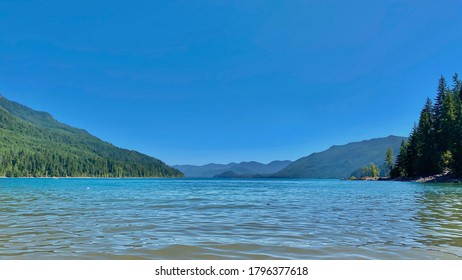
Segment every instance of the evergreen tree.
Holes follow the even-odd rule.
[[[405,169],[406,176],[412,177],[417,175],[416,160],[417,162],[418,156],[418,129],[416,125],[414,125],[414,127],[409,137],[406,147],[406,160],[404,169]]]
[[[455,117],[454,125],[453,130],[453,136],[452,134],[453,139],[452,143],[454,147],[453,146],[452,159],[452,165],[454,173],[458,175],[462,175],[462,82],[458,77],[457,72],[453,78],[453,88],[452,90],[454,99]]]
[[[454,100],[451,91],[447,91],[444,97],[440,120],[441,120],[441,126],[439,142],[439,149],[442,155],[453,150],[456,140],[454,136],[455,132],[456,120],[456,110]],[[445,168],[450,166],[441,166]]]
[[[435,151],[435,135],[433,127],[434,125],[432,110],[432,104],[431,100],[427,97],[427,101],[421,113],[418,126],[415,133],[415,147],[414,170],[415,175],[430,175],[438,173],[439,169],[438,162],[438,155]]]
[[[444,77],[441,77],[438,84],[438,90],[434,106],[429,98],[421,112],[418,124],[414,126],[407,143],[403,144],[394,167],[391,173],[392,177],[408,176],[408,177],[433,175],[445,171],[452,171],[462,176],[462,97],[461,99],[462,84],[456,73],[453,78],[453,85],[451,90],[448,89]]]
[[[438,122],[440,118],[444,99],[445,95],[447,91],[447,86],[446,79],[442,76],[441,76],[438,83],[437,94],[436,98],[435,99],[434,110],[435,120],[438,127],[439,123]]]
[[[452,92],[455,98],[462,100],[462,82],[459,78],[459,77],[457,73],[455,73],[453,77],[453,87]]]
[[[455,142],[454,148],[453,159],[453,172],[459,175],[462,175],[462,144],[460,140],[459,142]],[[459,114],[456,120],[456,124],[455,131],[454,135],[455,139],[462,139],[462,118]]]
[[[433,109],[434,120],[435,142],[437,145],[436,150],[437,148],[437,152],[441,153],[444,148],[439,146],[441,142],[442,134],[441,136],[442,124],[442,117],[443,105],[445,98],[445,96],[448,90],[447,88],[447,84],[445,78],[441,76],[438,83],[437,95],[435,101],[435,103]]]
[[[400,151],[396,159],[394,167],[390,173],[391,178],[406,177],[408,176],[406,168],[407,164],[407,158],[408,142],[402,141],[400,148]]]

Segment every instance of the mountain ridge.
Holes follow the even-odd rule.
[[[394,155],[398,154],[401,143],[408,138],[405,137],[391,135],[387,137],[375,138],[339,145],[333,145],[328,149],[320,152],[316,152],[301,158],[295,161],[280,171],[271,175],[271,177],[288,178],[346,178],[350,176],[352,172],[362,167],[373,163],[379,166],[383,164],[386,152],[388,148],[392,148]]]
[[[168,166],[158,159],[143,154],[136,151],[120,148],[102,140],[82,129],[72,127],[56,120],[50,113],[33,110],[26,106],[0,96],[0,176],[15,177],[144,177],[183,177],[181,172]]]
[[[242,175],[253,175],[257,174],[268,175],[276,172],[280,170],[292,162],[288,160],[275,160],[267,164],[264,164],[259,162],[253,161],[245,161],[237,163],[234,162],[226,164],[221,164],[211,163],[203,165],[173,165],[173,167],[178,169],[185,174],[186,177],[197,178],[211,178],[223,173],[230,171],[235,173],[237,176]]]
[[[405,137],[392,135],[385,137],[378,137],[370,139],[358,141],[340,145],[336,144],[325,150],[318,152],[314,152],[309,155],[293,161],[272,161],[268,165],[279,162],[283,162],[285,166],[281,166],[278,171],[270,173],[247,169],[244,167],[254,164],[264,165],[254,161],[237,163],[221,164],[216,164],[212,163],[199,166],[193,165],[173,165],[184,173],[186,177],[201,178],[317,178],[321,179],[326,178],[332,178],[341,179],[350,177],[352,173],[356,172],[360,169],[373,163],[377,166],[381,167],[384,162],[387,149],[391,147],[395,156],[399,153],[399,149],[402,142],[408,139]]]

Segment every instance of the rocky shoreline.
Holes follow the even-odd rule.
[[[430,176],[424,177],[401,177],[397,178],[383,177],[366,177],[354,179],[348,179],[348,180],[371,181],[398,181],[407,182],[430,183],[462,183],[462,178],[454,175],[455,174],[449,173],[441,173],[443,174],[438,174]]]
[[[399,181],[406,181],[424,183],[462,183],[462,178],[461,178],[450,173],[441,173],[443,174],[438,174],[430,176],[424,177],[404,178],[398,178],[392,180]]]

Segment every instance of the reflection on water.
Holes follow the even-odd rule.
[[[353,182],[333,180],[249,180],[111,179],[0,179],[0,258],[7,259],[458,259],[462,258],[462,187],[455,185],[431,185],[397,182]]]
[[[436,250],[440,248],[447,252],[451,252],[456,255],[461,256],[462,242],[462,186],[458,185],[441,185],[426,185],[422,186],[421,195],[416,199],[422,206],[417,214],[417,219],[419,223],[422,236],[420,242]]]

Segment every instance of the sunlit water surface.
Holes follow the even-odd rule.
[[[5,259],[462,259],[462,186],[395,182],[357,182],[333,180],[208,180],[164,179],[0,179],[0,258]]]

